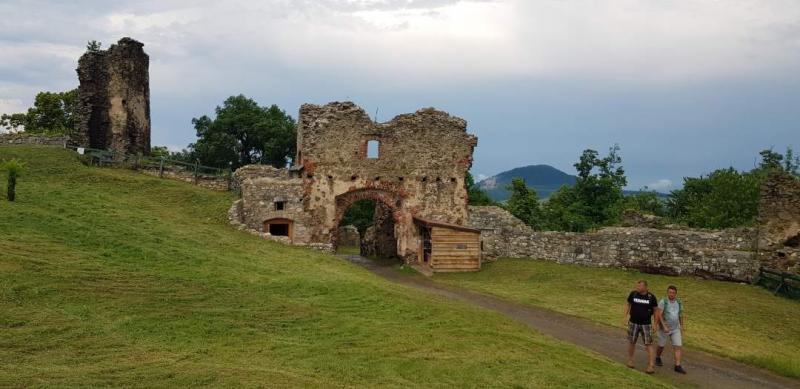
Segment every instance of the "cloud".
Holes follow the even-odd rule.
[[[668,179],[660,179],[647,185],[648,189],[660,192],[668,191],[674,189],[674,186],[672,181]]]
[[[154,144],[181,145],[194,141],[190,118],[208,113],[227,96],[243,93],[265,104],[277,103],[294,115],[301,103],[351,99],[386,118],[424,106],[435,106],[467,119],[480,140],[475,157],[475,170],[490,173],[539,162],[569,168],[582,148],[604,149],[615,142],[622,144],[630,180],[635,186],[666,177],[677,183],[682,176],[702,174],[721,164],[747,164],[761,143],[782,146],[795,139],[800,92],[800,2],[793,0],[677,0],[551,1],[509,0],[487,1],[451,0],[268,0],[256,1],[168,0],[149,2],[126,0],[55,1],[33,0],[22,2],[0,2],[0,75],[0,100],[28,105],[39,90],[64,90],[77,86],[76,63],[88,40],[101,40],[105,47],[126,35],[141,40],[151,58],[150,71]],[[674,150],[682,150],[681,158],[674,161]]]

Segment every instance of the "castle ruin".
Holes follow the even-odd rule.
[[[150,154],[150,133],[149,58],[143,49],[143,44],[130,38],[123,38],[106,50],[88,51],[80,58],[77,70],[79,81],[78,98],[76,113],[75,133],[72,137],[73,142],[80,146],[102,149],[107,149],[128,154]]]
[[[295,244],[333,248],[337,245],[337,229],[347,209],[358,200],[375,200],[374,250],[378,255],[402,257],[406,262],[427,262],[433,253],[437,252],[452,270],[461,269],[462,265],[472,270],[480,267],[479,231],[466,227],[468,198],[465,186],[465,176],[471,165],[473,150],[477,144],[477,138],[466,131],[467,121],[431,108],[419,110],[415,113],[400,115],[385,123],[375,123],[362,108],[350,102],[335,102],[325,105],[306,104],[300,107],[295,162],[291,168],[279,169],[262,165],[245,166],[236,171],[235,176],[241,189],[242,198],[234,205],[233,218],[247,227]]]

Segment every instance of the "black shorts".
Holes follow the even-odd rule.
[[[644,345],[650,345],[653,343],[652,328],[652,324],[637,324],[630,322],[628,324],[628,341],[635,344],[641,333],[642,340]]]

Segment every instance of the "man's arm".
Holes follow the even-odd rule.
[[[623,323],[623,327],[627,327],[629,321],[629,317],[630,313],[631,305],[628,301],[627,303],[626,301],[624,309]]]

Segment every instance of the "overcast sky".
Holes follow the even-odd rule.
[[[516,0],[501,1],[412,0],[110,1],[0,1],[0,114],[25,110],[39,90],[59,91],[77,87],[76,64],[88,40],[97,39],[106,46],[127,35],[143,42],[150,59],[153,144],[181,148],[195,139],[190,118],[211,113],[227,96],[243,93],[264,105],[277,104],[296,117],[300,103],[352,100],[383,122],[398,114],[432,106],[466,119],[479,140],[472,173],[481,177],[522,165],[547,163],[573,174],[578,153],[585,148],[605,149],[619,142],[631,189],[646,186],[665,191],[680,185],[682,177],[702,174],[719,167],[751,168],[759,150],[772,147],[782,152],[789,145],[800,148],[800,1],[796,0]]]

